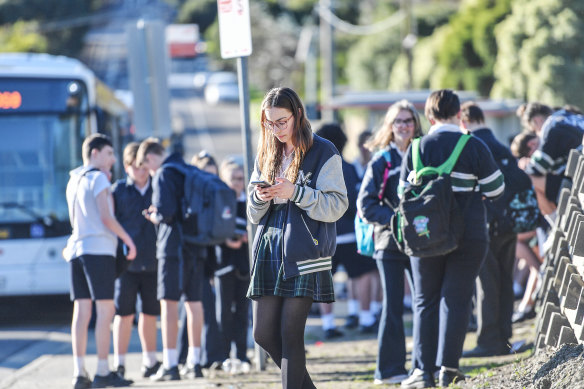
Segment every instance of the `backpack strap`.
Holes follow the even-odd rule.
[[[438,174],[436,175],[450,174],[468,140],[470,139],[471,135],[467,134],[463,134],[459,139],[453,151],[449,157],[444,163],[437,167],[424,167],[421,161],[419,153],[419,138],[415,139],[412,144],[412,161],[416,174],[416,178],[419,180],[422,176],[430,174]]]
[[[391,161],[391,155],[388,150],[383,150],[381,153],[386,161],[386,167],[385,167],[383,179],[381,187],[379,193],[378,191],[378,196],[379,200],[382,200],[383,196],[383,194],[385,190],[389,175],[389,172],[392,166]]]

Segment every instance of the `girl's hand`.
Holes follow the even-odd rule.
[[[295,185],[290,182],[287,178],[279,177],[275,179],[277,184],[271,187],[273,196],[283,199],[289,199],[294,195]]]
[[[271,193],[270,188],[273,188],[271,187],[264,187],[256,186],[255,188],[256,194],[259,199],[263,201],[268,202],[272,200],[274,196]]]

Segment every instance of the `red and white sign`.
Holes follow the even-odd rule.
[[[247,56],[251,55],[252,49],[249,2],[248,0],[217,0],[218,9],[220,40],[221,54],[222,58],[231,58]]]
[[[193,57],[197,55],[196,46],[199,41],[199,29],[197,24],[172,24],[167,26],[165,32],[167,45],[169,52],[171,58],[180,57]]]

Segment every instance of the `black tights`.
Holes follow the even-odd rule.
[[[263,296],[253,302],[253,333],[255,341],[268,353],[281,370],[283,389],[316,389],[306,369],[306,361],[304,343],[304,331],[309,311],[313,301],[311,297],[293,298],[284,298],[276,296]]]

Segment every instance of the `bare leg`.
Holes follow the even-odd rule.
[[[86,353],[88,333],[88,328],[92,313],[92,303],[91,299],[80,299],[74,301],[74,306],[71,329],[72,341],[72,351],[74,357],[84,357]]]
[[[157,335],[156,320],[156,316],[141,313],[139,317],[138,329],[142,348],[143,352],[156,352],[156,339]]]
[[[96,344],[98,359],[102,360],[107,359],[109,352],[111,331],[110,327],[115,313],[115,308],[113,299],[111,300],[96,300],[96,307],[97,317],[95,331]]]
[[[161,328],[163,348],[167,350],[176,349],[178,329],[178,302],[171,300],[161,300]],[[168,366],[169,368],[174,366]]]
[[[187,325],[189,341],[189,347],[201,347],[201,336],[203,325],[203,310],[202,303],[199,301],[196,302],[186,302],[185,306],[187,314]]]
[[[114,355],[123,355],[127,354],[128,347],[132,330],[133,320],[134,315],[128,315],[124,316],[116,315],[114,318],[113,329],[114,351]]]

